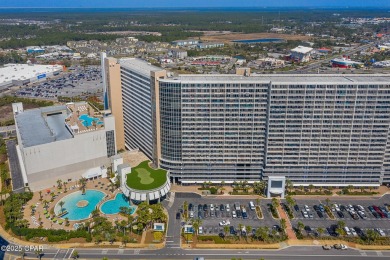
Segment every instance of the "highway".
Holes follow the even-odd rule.
[[[323,250],[320,246],[294,246],[279,250],[252,250],[236,249],[232,250],[222,249],[179,249],[166,248],[158,250],[135,249],[104,249],[100,248],[92,249],[64,249],[60,250],[54,249],[45,249],[42,259],[67,259],[71,258],[73,250],[77,250],[79,254],[79,259],[101,259],[106,256],[109,259],[171,259],[192,259],[201,256],[208,260],[211,259],[230,259],[234,258],[251,259],[257,259],[262,258],[267,259],[314,259],[318,260],[327,259],[352,259],[390,259],[390,251],[362,251],[353,249],[343,250],[338,250],[334,249],[327,251]],[[28,253],[26,256],[36,258],[35,253]]]

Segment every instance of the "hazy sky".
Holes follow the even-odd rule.
[[[151,7],[265,7],[291,7],[295,6],[318,7],[364,7],[368,6],[373,7],[390,7],[390,0],[194,0],[196,1],[190,0],[0,0],[0,7],[92,7],[96,8],[103,7],[132,7],[136,8]]]

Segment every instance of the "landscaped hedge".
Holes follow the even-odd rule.
[[[70,231],[60,230],[41,229],[23,228],[19,228],[12,225],[10,227],[13,233],[18,236],[23,236],[28,240],[29,240],[35,237],[46,237],[48,238],[48,242],[57,242],[64,241],[68,240],[72,238],[85,238],[87,242],[91,242],[92,241],[92,237],[91,236],[87,231],[83,230]]]
[[[225,240],[222,238],[218,236],[198,236],[198,241],[206,241],[213,242],[213,240],[215,244],[230,244],[230,241],[229,240]]]

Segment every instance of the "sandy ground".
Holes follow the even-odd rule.
[[[227,43],[229,43],[234,40],[246,40],[264,38],[279,38],[287,40],[309,40],[310,38],[309,36],[297,35],[284,34],[272,33],[253,33],[249,34],[237,33],[227,33],[229,34],[211,35],[206,35],[201,37],[201,40],[206,41],[221,41]]]

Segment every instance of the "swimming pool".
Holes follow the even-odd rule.
[[[109,200],[103,203],[100,208],[101,212],[105,214],[115,214],[119,213],[120,209],[120,207],[129,207],[130,209],[130,214],[133,214],[135,211],[137,207],[135,206],[130,206],[130,203],[128,199],[122,194],[124,193],[118,193],[113,200]]]
[[[97,125],[100,125],[104,123],[98,118],[90,117],[90,116],[86,114],[82,114],[84,115],[79,116],[79,118],[82,123],[85,127],[88,127],[94,124],[92,123],[95,121]]]
[[[86,193],[83,195],[81,191],[74,192],[66,196],[59,201],[65,202],[62,208],[69,213],[60,217],[64,219],[67,218],[71,221],[76,221],[85,219],[89,218],[90,214],[96,207],[98,203],[102,200],[105,195],[103,192],[95,190],[86,190]],[[58,202],[53,209],[57,216],[61,211],[61,207]]]

